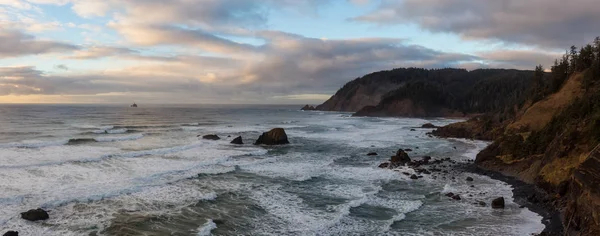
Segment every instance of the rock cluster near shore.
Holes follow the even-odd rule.
[[[407,171],[401,173],[413,180],[417,180],[425,177],[422,175],[430,175],[433,180],[438,178],[452,180],[452,182],[460,181],[454,176],[463,173],[459,172],[453,168],[459,165],[457,162],[449,158],[443,158],[435,160],[430,156],[424,156],[417,160],[412,160],[405,151],[407,149],[399,149],[395,155],[391,157],[389,161],[380,164],[378,168],[393,169],[400,170],[402,167],[407,168],[411,168],[415,173],[414,175]],[[467,200],[475,194],[473,193],[463,192],[463,197],[459,194],[450,192],[442,194],[451,200],[458,201],[462,201]],[[504,208],[504,197],[498,197],[489,203],[494,209]],[[483,207],[487,206],[487,203],[480,201],[474,201],[473,204]],[[472,177],[468,176],[464,179],[464,184],[475,181]],[[472,183],[471,188],[475,187]],[[480,195],[486,193],[478,193]]]

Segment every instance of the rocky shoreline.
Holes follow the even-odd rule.
[[[551,199],[544,190],[541,189],[532,184],[528,184],[513,177],[507,176],[497,172],[482,169],[475,164],[472,163],[454,166],[457,169],[476,174],[488,176],[493,179],[507,183],[513,187],[513,194],[514,202],[530,210],[543,217],[542,223],[545,225],[545,229],[538,235],[542,236],[559,235],[563,235],[564,231],[560,212],[551,204]]]

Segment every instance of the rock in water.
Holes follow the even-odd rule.
[[[7,232],[2,235],[4,236],[17,236],[20,234],[16,231],[7,231]]]
[[[255,145],[262,145],[260,144],[269,145],[278,145],[289,144],[289,142],[287,136],[284,129],[282,128],[275,128],[265,133],[264,133],[256,140]]]
[[[505,206],[505,202],[503,197],[498,197],[500,198],[497,198],[493,200],[491,206],[492,204],[492,208],[496,209],[500,208],[504,208]]]
[[[312,106],[307,104],[306,106],[305,104],[305,106],[301,108],[301,110],[306,111],[311,111],[316,110],[315,107]]]
[[[234,139],[229,143],[234,144],[242,145],[243,143],[242,137],[240,136],[238,136],[238,137]]]
[[[410,158],[408,155],[404,150],[400,149],[399,149],[396,154],[396,156],[392,156],[390,161],[391,165],[395,167],[404,165],[412,160]]]
[[[33,209],[26,212],[22,212],[21,215],[22,218],[26,220],[33,221],[44,220],[49,219],[49,217],[48,213],[44,210],[40,208],[36,209]]]
[[[438,127],[430,123],[425,123],[427,124],[424,124],[420,127],[423,128],[436,128]]]
[[[208,134],[210,135],[206,135],[202,136],[203,139],[212,140],[220,140],[220,137],[216,135],[212,134]]]
[[[467,177],[466,180],[467,181],[473,181],[475,180],[471,177]]]
[[[457,200],[461,200],[461,199],[460,195],[455,195],[451,197],[452,199]]]
[[[418,176],[414,174],[409,177],[414,180],[418,179]]]
[[[371,152],[366,155],[368,156],[375,156],[379,155],[375,152]]]

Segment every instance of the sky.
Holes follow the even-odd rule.
[[[441,68],[452,67],[469,69],[491,68],[532,69],[540,63],[549,69],[555,59],[572,45],[580,46],[600,35],[600,9],[596,0],[284,0],[0,0],[0,103],[131,103],[134,99],[137,103],[280,104],[318,104],[327,99],[348,81],[376,71],[405,67]]]

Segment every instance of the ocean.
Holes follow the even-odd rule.
[[[301,106],[259,105],[150,105],[134,108],[112,105],[0,105],[0,234],[10,230],[19,231],[20,235],[528,235],[543,231],[542,217],[514,203],[510,185],[487,177],[448,168],[448,174],[433,173],[414,180],[404,173],[413,174],[414,170],[404,166],[397,170],[381,169],[377,165],[388,160],[400,147],[413,149],[408,153],[414,160],[429,154],[433,159],[450,158],[459,163],[468,163],[488,143],[477,141],[435,138],[426,134],[432,130],[419,128],[424,123],[443,125],[458,121],[449,119],[356,118],[347,113],[298,110]],[[276,127],[284,128],[292,144],[272,147],[252,145],[260,134]],[[18,213],[40,207],[48,211],[51,219],[42,222],[27,222]],[[489,205],[492,199],[501,196],[506,198],[506,209],[492,209]],[[197,135],[217,134],[222,140],[203,140]],[[228,143],[237,136],[243,136],[244,145],[235,145]],[[462,200],[452,200],[444,195],[449,192],[460,194]],[[478,205],[479,200],[488,203],[485,207]],[[378,156],[366,156],[370,152],[378,152]],[[474,181],[465,181],[470,176]]]

